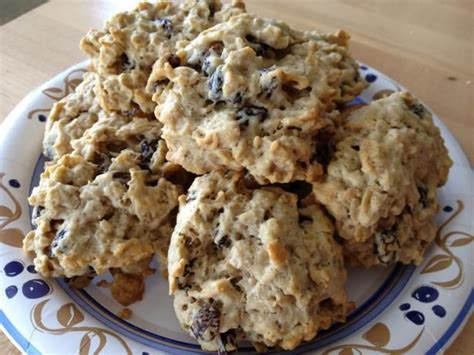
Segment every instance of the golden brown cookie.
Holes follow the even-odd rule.
[[[327,329],[333,322],[343,321],[351,306],[347,301],[344,286],[346,275],[340,246],[333,240],[333,225],[316,204],[309,201],[301,201],[299,207],[297,196],[276,187],[247,188],[241,174],[214,172],[195,179],[187,195],[180,197],[180,208],[168,255],[168,264],[170,291],[174,298],[175,312],[182,327],[198,340],[203,349],[213,351],[228,351],[235,350],[240,339],[250,340],[257,348],[278,346],[284,349],[293,349],[303,341],[311,340],[320,329]]]
[[[439,130],[433,123],[431,114],[418,100],[408,93],[402,92],[373,102],[367,106],[354,110],[342,118],[333,142],[335,148],[325,176],[314,184],[314,194],[335,218],[338,233],[343,238],[349,260],[368,266],[379,264],[390,264],[397,261],[419,264],[427,247],[434,238],[434,227],[431,221],[438,208],[436,189],[445,183],[452,162],[449,157]]]
[[[242,170],[246,169],[261,183],[289,182],[296,180],[313,180],[323,172],[317,160],[316,137],[320,130],[332,124],[330,118],[336,114],[336,105],[350,100],[365,88],[365,81],[359,77],[357,64],[349,55],[347,49],[348,36],[344,31],[333,35],[295,31],[283,22],[243,14],[234,17],[203,32],[177,53],[176,64],[162,59],[156,62],[148,84],[150,90],[155,88],[154,100],[158,103],[155,113],[164,126],[163,135],[169,147],[168,159],[197,174],[202,174],[218,169]]]

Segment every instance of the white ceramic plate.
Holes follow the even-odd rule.
[[[0,127],[0,298],[1,302],[0,321],[5,331],[18,347],[28,353],[76,353],[85,354],[108,353],[148,354],[161,352],[188,353],[201,353],[200,349],[190,336],[181,331],[173,313],[172,300],[167,293],[167,282],[157,273],[147,279],[144,300],[131,306],[134,315],[126,321],[116,316],[123,308],[111,298],[107,289],[96,286],[95,281],[83,291],[70,289],[62,280],[43,279],[34,271],[30,259],[21,252],[21,240],[31,228],[27,198],[31,190],[38,182],[44,161],[41,155],[41,143],[47,115],[53,103],[70,93],[79,82],[86,64],[81,63],[60,74],[34,91],[21,102]],[[335,325],[327,331],[321,332],[317,338],[300,346],[294,353],[315,352],[326,354],[413,353],[436,353],[447,347],[460,330],[471,311],[474,297],[473,286],[473,175],[468,161],[455,139],[442,122],[435,117],[454,163],[448,182],[439,192],[441,208],[437,218],[440,227],[434,244],[421,267],[397,265],[391,268],[380,268],[371,270],[351,269],[349,273],[348,292],[358,307],[349,317],[347,323]],[[361,74],[370,82],[370,86],[355,102],[369,102],[383,94],[401,90],[401,86],[374,69],[361,65]],[[242,348],[241,352],[250,352],[252,348]]]

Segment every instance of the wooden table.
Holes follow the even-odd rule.
[[[441,117],[459,141],[472,163],[474,159],[474,2],[470,0],[331,0],[249,0],[247,7],[251,12],[283,20],[300,29],[316,29],[332,31],[341,28],[349,30],[353,35],[352,50],[356,58],[380,70],[407,87]],[[80,0],[53,0],[0,28],[0,122],[27,93],[43,82],[72,65],[85,59],[78,49],[79,38],[91,27],[101,27],[102,22],[113,13],[132,8],[136,1],[126,0],[116,1]],[[474,319],[471,318],[463,332],[450,347],[448,354],[472,354],[474,350]],[[18,354],[17,350],[0,333],[0,347],[2,354]]]

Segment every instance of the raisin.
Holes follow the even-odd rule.
[[[270,99],[274,91],[278,88],[278,84],[277,79],[276,77],[272,77],[271,80],[268,81],[263,84],[261,88],[261,93],[266,99]]]
[[[246,106],[242,107],[237,111],[236,116],[240,126],[243,127],[248,127],[250,119],[257,120],[260,122],[264,121],[268,117],[268,112],[266,108],[257,106],[249,105],[251,106]]]
[[[209,90],[209,99],[210,99],[215,102],[220,100],[222,96],[224,79],[222,71],[222,65],[220,65],[209,78],[208,84]]]
[[[143,140],[140,146],[141,152],[141,158],[140,167],[143,169],[147,169],[150,163],[157,148],[159,140],[155,138],[155,140]]]
[[[134,69],[135,68],[135,64],[131,62],[129,56],[128,58],[127,54],[123,53],[120,58],[122,69],[122,71],[127,72],[128,72]]]
[[[420,103],[416,103],[416,104],[409,106],[409,110],[421,118],[422,118],[426,111],[425,107],[421,104]]]
[[[226,248],[230,247],[232,243],[230,239],[227,235],[223,235],[223,236],[219,238],[214,241],[216,245],[222,248]]]
[[[356,151],[360,151],[360,146],[358,145],[353,145],[350,147]]]
[[[201,67],[201,71],[207,75],[211,74],[211,64],[209,58],[210,57],[206,57],[203,62]]]
[[[168,39],[170,39],[172,34],[173,29],[173,25],[170,19],[166,18],[159,18],[155,20],[155,22],[156,24],[161,27],[165,34]]]
[[[61,229],[55,236],[52,241],[51,243],[50,250],[50,255],[52,256],[56,254],[59,244],[59,243],[66,235],[66,229]],[[62,249],[58,249],[62,252],[64,251]]]
[[[32,213],[32,223],[34,226],[38,226],[37,225],[35,222],[35,220],[41,216],[44,212],[45,208],[43,206],[37,205],[35,206],[34,207]]]
[[[168,59],[168,63],[170,64],[172,68],[175,68],[181,65],[181,58],[176,55],[171,55]]]
[[[194,317],[190,329],[192,333],[196,339],[206,341],[210,341],[214,339],[219,333],[220,317],[220,312],[217,308],[210,304],[206,304],[200,308],[200,309]]]
[[[233,97],[231,101],[233,102],[231,103],[238,104],[242,103],[243,99],[243,95],[242,92],[237,92]]]
[[[379,232],[375,235],[374,244],[374,252],[378,257],[380,263],[388,265],[397,261],[398,259],[398,253],[400,246],[394,231],[390,230],[384,230],[386,231]]]
[[[201,68],[196,69],[197,71],[201,70],[200,71],[207,75],[211,75],[214,71],[214,65],[212,65],[212,60],[217,57],[220,57],[222,53],[224,47],[222,42],[221,42],[215,41],[217,42],[212,42],[207,51],[206,52],[202,54],[203,58],[203,59],[199,61],[199,63],[193,64],[198,68],[200,63]]]
[[[420,196],[419,200],[423,207],[424,208],[426,208],[428,205],[428,189],[422,186],[418,186],[417,189]]]
[[[131,176],[129,172],[125,172],[117,171],[112,173],[112,178],[116,180],[117,180],[123,184],[126,184],[131,178]]]

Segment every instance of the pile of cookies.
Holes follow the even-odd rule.
[[[168,2],[140,3],[135,10],[113,16],[102,31],[92,30],[81,40],[81,47],[91,59],[91,68],[73,94],[56,103],[48,119],[43,150],[49,161],[29,201],[34,207],[33,220],[37,227],[24,240],[24,250],[35,255],[34,266],[43,276],[66,277],[73,287],[85,287],[95,275],[111,271],[114,280],[109,284],[113,297],[125,306],[142,298],[145,277],[152,273],[149,263],[156,254],[163,275],[167,276],[179,324],[207,350],[224,352],[235,350],[241,340],[251,341],[258,351],[271,347],[293,349],[335,322],[343,322],[353,307],[345,293],[346,265],[378,266],[399,262],[419,264],[436,234],[432,219],[438,208],[436,189],[445,183],[452,163],[429,111],[411,93],[396,93],[363,106],[347,105],[367,87],[348,51],[349,35],[342,31],[332,34],[298,31],[281,22],[247,14],[240,0],[223,6],[218,0],[191,0],[178,4]]]

